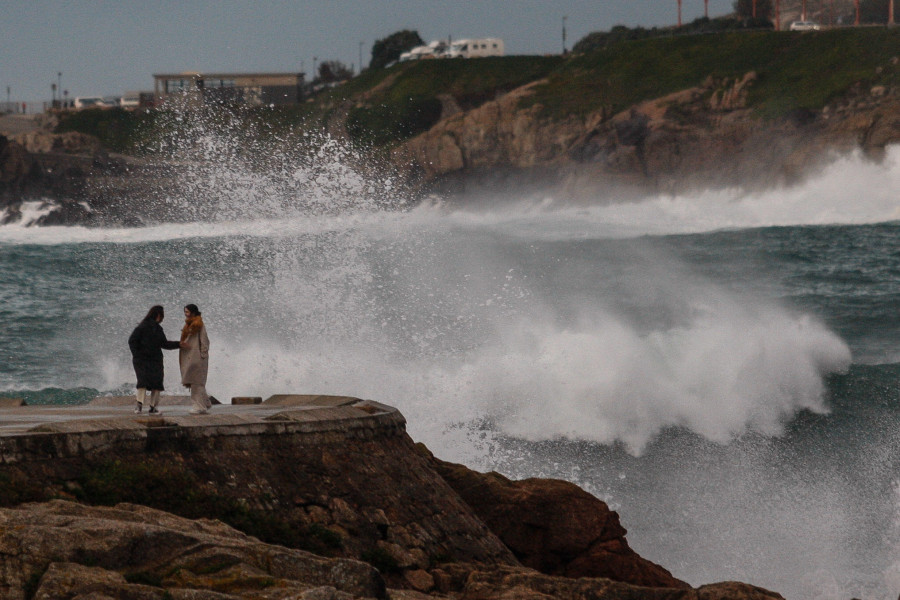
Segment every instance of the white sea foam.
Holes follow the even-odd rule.
[[[900,146],[890,146],[879,164],[854,153],[837,159],[816,176],[797,186],[750,193],[740,189],[714,190],[685,195],[665,195],[633,202],[603,202],[592,206],[566,207],[547,197],[538,203],[505,204],[499,209],[492,209],[489,202],[480,203],[480,210],[458,209],[426,203],[409,212],[381,213],[393,188],[390,179],[366,183],[358,171],[341,163],[348,156],[333,140],[327,140],[320,153],[329,167],[293,167],[286,161],[267,175],[249,171],[251,167],[234,158],[227,164],[190,161],[189,188],[184,199],[171,198],[174,205],[209,216],[195,223],[157,225],[140,228],[31,227],[37,218],[51,209],[48,203],[25,203],[22,219],[0,228],[0,243],[43,244],[108,242],[135,243],[187,238],[241,235],[277,237],[377,222],[380,227],[388,218],[394,227],[404,229],[441,220],[459,227],[493,229],[506,234],[544,240],[620,238],[708,232],[717,230],[797,225],[867,224],[900,220]],[[214,154],[207,140],[204,154]]]
[[[189,186],[171,201],[182,216],[196,214],[196,221],[134,228],[27,227],[27,220],[0,227],[0,245],[105,244],[96,252],[51,254],[77,258],[93,255],[97,265],[79,264],[84,275],[109,286],[90,299],[104,310],[91,324],[58,332],[60,353],[77,349],[96,372],[78,383],[104,390],[120,390],[134,378],[124,338],[150,304],[197,302],[203,309],[212,340],[209,390],[220,398],[290,392],[354,395],[397,405],[408,419],[409,432],[444,458],[493,469],[502,440],[619,442],[639,455],[667,428],[683,427],[735,453],[720,469],[702,470],[703,453],[672,457],[663,467],[680,473],[665,499],[640,497],[665,511],[660,526],[642,538],[651,549],[672,519],[701,532],[676,539],[659,561],[674,568],[686,545],[708,560],[693,561],[692,583],[741,577],[743,563],[777,574],[777,582],[797,580],[793,567],[815,573],[838,570],[834,585],[819,576],[797,585],[822,591],[843,590],[845,547],[849,483],[829,479],[787,486],[766,455],[746,456],[726,443],[751,431],[774,437],[798,411],[828,412],[823,377],[846,369],[851,359],[847,345],[815,316],[771,298],[745,278],[727,282],[636,238],[778,225],[879,223],[898,219],[900,149],[891,147],[880,165],[855,155],[844,157],[802,185],[752,194],[731,190],[582,207],[562,206],[550,199],[497,209],[459,210],[429,203],[404,211],[392,209],[390,180],[367,181],[345,163],[346,153],[333,143],[323,145],[316,163],[286,156],[261,171],[228,140],[201,128],[188,136],[194,155],[176,157],[190,167]],[[179,390],[178,374],[169,355],[166,387]],[[521,477],[536,474],[530,462],[515,473]],[[894,571],[887,571],[886,586],[896,590]],[[179,325],[171,316],[164,325],[170,335]],[[130,246],[156,243],[146,254]],[[776,558],[748,555],[747,546]],[[83,307],[81,296],[60,302]],[[582,485],[603,487],[600,476]],[[683,499],[698,499],[687,514]],[[759,507],[774,497],[777,509]],[[625,522],[633,532],[642,524]]]

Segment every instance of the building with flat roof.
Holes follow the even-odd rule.
[[[302,99],[305,73],[211,73],[185,72],[174,74],[154,74],[154,95],[156,106],[163,105],[175,96],[196,103],[230,102],[254,106],[296,104]]]

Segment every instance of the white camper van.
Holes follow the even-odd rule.
[[[101,108],[105,107],[103,97],[76,97],[73,102],[73,106],[75,109],[96,108]]]
[[[462,39],[452,42],[446,54],[447,58],[472,58],[492,56],[504,56],[504,45],[502,40],[498,38],[482,38],[480,39]]]

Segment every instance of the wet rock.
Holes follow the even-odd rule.
[[[23,598],[26,587],[35,586],[35,598],[62,598],[91,594],[95,597],[161,599],[165,588],[197,592],[192,598],[240,598],[248,590],[263,590],[273,585],[299,593],[315,588],[331,588],[347,597],[386,598],[384,581],[374,568],[365,563],[344,559],[329,559],[305,552],[262,543],[217,521],[194,521],[137,505],[119,505],[115,507],[89,507],[65,501],[53,501],[43,504],[28,504],[15,509],[0,509],[0,524],[3,534],[0,544],[0,598]],[[214,596],[212,591],[226,594]]]
[[[603,502],[569,482],[544,479],[527,479],[515,482],[497,473],[478,473],[462,465],[444,462],[431,456],[435,468],[488,526],[513,552],[522,564],[547,574],[571,577],[604,577],[641,586],[687,588],[688,584],[675,578],[664,568],[642,558],[630,548],[625,538],[626,530],[621,525],[617,514]]]

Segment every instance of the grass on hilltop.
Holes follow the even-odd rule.
[[[748,104],[763,118],[779,118],[799,109],[818,110],[860,83],[864,91],[874,84],[900,85],[900,67],[890,60],[900,55],[900,29],[865,27],[813,32],[750,31],[661,37],[611,43],[597,50],[570,56],[515,56],[468,59],[427,60],[398,64],[388,69],[372,69],[299,105],[245,110],[240,114],[254,130],[274,135],[321,128],[336,120],[342,121],[354,143],[386,149],[431,128],[442,117],[442,95],[450,95],[464,110],[472,109],[508,91],[540,79],[547,81],[534,87],[534,94],[521,100],[521,107],[539,106],[543,118],[558,119],[584,115],[602,109],[616,113],[634,104],[702,84],[708,77],[735,78],[755,70],[758,79],[750,89]],[[107,149],[138,154],[148,148],[153,137],[165,134],[165,110],[134,113],[115,110],[84,110],[63,115],[57,131],[80,131],[97,136]]]
[[[849,28],[811,33],[762,31],[662,38],[620,43],[597,51],[574,57],[553,73],[545,85],[537,86],[534,95],[522,101],[525,106],[541,104],[543,116],[555,119],[584,114],[606,107],[615,113],[640,102],[699,85],[708,77],[739,77],[753,70],[759,77],[750,92],[749,103],[760,116],[770,118],[782,116],[796,109],[819,109],[834,98],[843,94],[856,82],[868,84],[897,82],[897,67],[890,64],[890,59],[900,54],[900,29]],[[881,74],[876,73],[878,66],[884,69]]]

